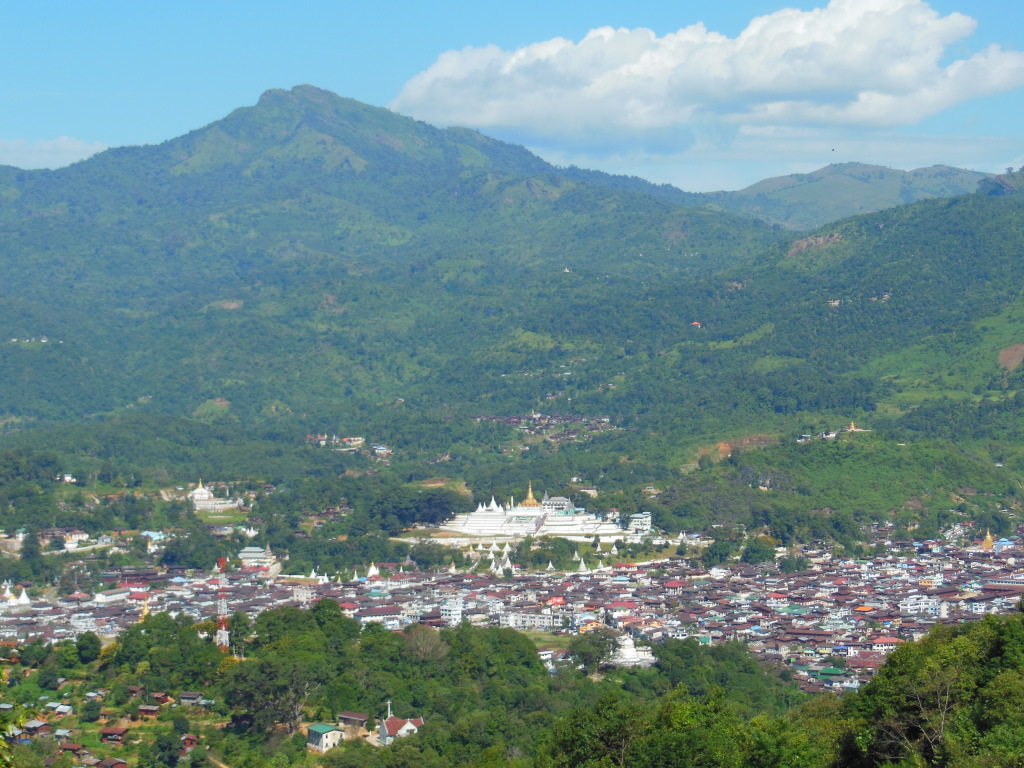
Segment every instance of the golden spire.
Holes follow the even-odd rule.
[[[532,492],[532,480],[528,485],[528,493],[527,497],[521,504],[522,507],[537,507],[542,505],[536,500]]]
[[[985,538],[982,543],[982,548],[988,550],[993,549],[994,545],[994,541],[989,528],[987,529]]]

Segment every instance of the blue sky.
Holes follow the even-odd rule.
[[[1003,0],[840,0],[784,3],[759,0],[708,0],[479,3],[367,2],[80,2],[11,2],[0,7],[4,40],[0,58],[0,162],[21,167],[57,167],[109,146],[163,142],[256,102],[263,90],[307,83],[440,125],[471,125],[491,135],[525,145],[554,162],[638,175],[691,190],[737,189],[769,176],[813,170],[831,162],[859,161],[907,169],[939,163],[992,171],[1024,164],[1021,134],[1024,79],[1024,12]]]

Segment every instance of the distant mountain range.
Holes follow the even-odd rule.
[[[979,183],[994,175],[944,166],[936,166],[905,171],[858,163],[842,163],[828,166],[812,173],[790,175],[764,180],[740,191],[716,193],[709,196],[726,210],[756,217],[795,229],[813,229],[849,216],[874,212],[926,199],[952,197],[977,191]]]
[[[793,174],[764,180],[742,190],[729,192],[695,193],[685,192],[670,185],[656,185],[634,177],[611,176],[600,172],[573,168],[563,171],[573,178],[624,190],[636,191],[684,206],[697,206],[712,210],[721,210],[798,230],[810,230],[849,216],[877,211],[926,199],[951,197],[976,192],[980,183],[991,180],[995,175],[942,166],[905,171],[860,163],[832,164],[809,174]]]
[[[407,457],[449,456],[481,465],[502,459],[509,433],[473,417],[546,412],[608,417],[616,427],[586,446],[534,445],[529,461],[588,462],[591,472],[641,477],[689,462],[698,445],[753,433],[798,433],[838,419],[867,419],[899,429],[917,430],[943,408],[970,406],[987,396],[1009,404],[1020,382],[1016,345],[1024,343],[1022,200],[1011,183],[943,167],[905,173],[860,165],[831,166],[814,174],[770,180],[740,192],[699,195],[597,172],[555,168],[525,150],[465,129],[439,129],[308,86],[266,92],[257,104],[162,145],[118,148],[55,172],[0,168],[0,366],[0,421],[7,430],[147,415],[201,424],[299,435],[313,430],[378,436]],[[1016,415],[997,428],[978,410],[959,412],[959,440],[1006,441],[1016,428]],[[835,222],[808,234],[785,229],[828,217],[931,196],[935,198]],[[102,449],[79,430],[77,450],[97,456]],[[984,180],[985,193],[942,199]],[[197,439],[191,428],[178,430],[182,441]]]

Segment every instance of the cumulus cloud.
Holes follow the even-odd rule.
[[[557,38],[506,51],[494,45],[444,52],[430,68],[410,79],[390,106],[397,111],[441,125],[468,125],[514,135],[526,143],[542,143],[555,138],[595,144],[628,137],[689,147],[704,140],[730,142],[741,127],[806,125],[874,128],[910,125],[968,99],[1024,87],[1024,54],[993,45],[964,59],[944,61],[950,46],[973,33],[977,22],[961,13],[942,16],[922,0],[832,0],[827,6],[809,11],[786,9],[754,19],[735,39],[696,23],[660,37],[648,29],[594,29],[578,42]]]
[[[55,168],[62,167],[86,158],[107,148],[104,144],[97,142],[89,142],[71,137],[63,136],[55,139],[34,141],[22,139],[0,139],[0,165],[9,165],[24,169]]]

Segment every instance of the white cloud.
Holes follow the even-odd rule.
[[[71,137],[63,136],[55,139],[33,141],[22,139],[0,139],[0,165],[9,165],[24,169],[59,168],[84,159],[106,149],[106,145],[99,142],[89,142]]]
[[[809,11],[786,9],[755,19],[734,39],[695,24],[660,37],[647,29],[594,29],[578,42],[557,38],[506,51],[496,46],[447,51],[428,69],[409,80],[391,106],[394,110],[442,125],[468,125],[491,130],[526,143],[545,144],[567,140],[594,147],[624,140],[648,140],[680,148],[704,142],[729,144],[741,126],[856,126],[872,128],[910,125],[966,100],[1024,87],[1024,53],[993,46],[954,62],[942,60],[950,46],[973,33],[977,22],[961,13],[942,16],[922,0],[833,0],[825,7]]]

